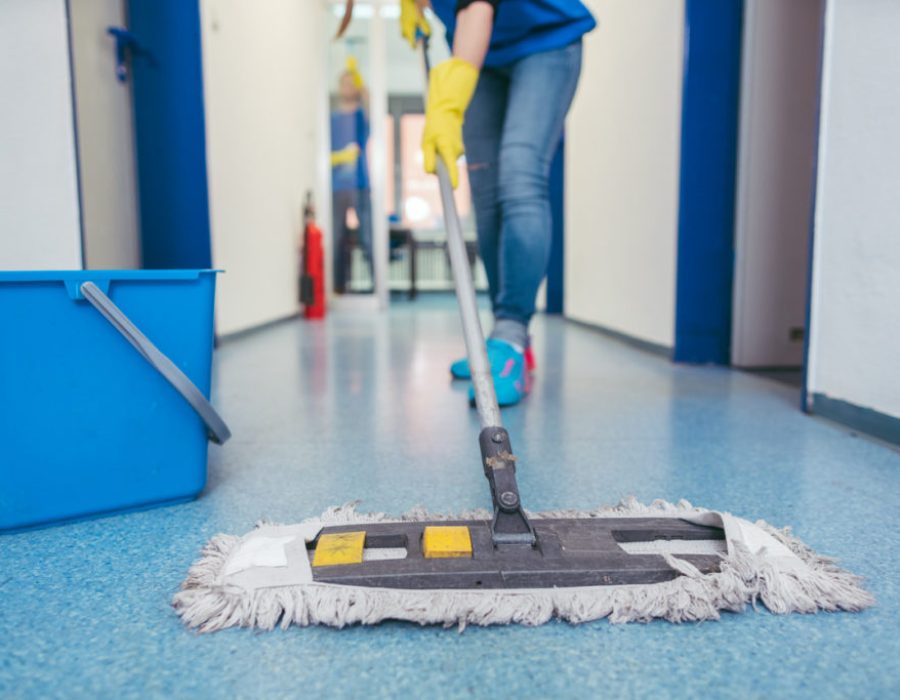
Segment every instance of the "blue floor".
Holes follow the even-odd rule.
[[[866,613],[779,617],[763,612],[726,616],[718,623],[615,626],[602,622],[577,627],[558,622],[533,629],[516,627],[451,631],[400,624],[348,629],[295,629],[265,633],[237,629],[204,636],[185,630],[168,603],[203,543],[216,532],[244,533],[260,518],[289,522],[319,513],[328,505],[363,497],[365,508],[399,513],[418,503],[446,513],[486,504],[487,492],[478,456],[476,415],[467,408],[464,386],[450,386],[446,366],[461,350],[457,314],[447,302],[424,299],[381,316],[333,316],[323,324],[288,323],[226,343],[217,354],[217,400],[236,437],[223,448],[211,448],[208,490],[193,503],[0,537],[0,698],[91,697],[519,697],[887,698],[900,696],[900,566],[900,453],[798,412],[798,389],[763,378],[718,368],[678,366],[557,318],[539,319],[535,328],[538,368],[536,390],[524,405],[504,413],[520,460],[520,484],[530,509],[588,508],[633,494],[642,500],[688,498],[692,503],[792,527],[808,543],[866,577],[880,604]]]

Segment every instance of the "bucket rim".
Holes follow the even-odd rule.
[[[130,269],[95,269],[90,270],[0,270],[0,283],[9,282],[59,282],[106,281],[125,281],[132,280],[149,281],[188,280],[197,279],[202,275],[214,275],[225,272],[220,269],[142,269],[138,270]]]

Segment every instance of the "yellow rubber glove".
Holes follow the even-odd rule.
[[[359,71],[358,64],[356,58],[352,56],[348,56],[345,66],[347,72],[351,75],[356,88],[362,90],[364,83],[361,73]]]
[[[436,155],[441,155],[448,170],[453,188],[458,186],[458,173],[457,160],[464,152],[462,133],[464,114],[474,93],[479,74],[478,68],[463,59],[455,57],[441,63],[432,70],[430,75],[426,109],[426,117],[422,143],[425,171],[431,173],[436,173]]]
[[[360,153],[359,145],[355,143],[352,143],[340,150],[331,152],[331,166],[335,167],[354,164],[358,160]]]
[[[417,39],[416,35],[417,29],[426,36],[431,36],[431,28],[422,11],[415,0],[400,0],[400,20],[401,34],[409,43],[411,48],[415,49],[417,44]]]

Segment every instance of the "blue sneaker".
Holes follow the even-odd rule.
[[[454,379],[463,380],[471,380],[471,372],[469,366],[467,357],[464,357],[452,363],[450,367],[450,373]]]
[[[487,343],[488,357],[491,367],[494,384],[498,402],[501,407],[517,404],[529,390],[530,375],[526,367],[525,354],[516,349],[513,345],[501,340],[489,339]],[[470,386],[468,391],[470,404],[474,405],[475,400],[474,387]]]
[[[463,380],[471,380],[471,373],[467,358],[464,357],[450,364],[450,373],[454,379]],[[536,364],[533,351],[531,345],[524,350],[525,368],[528,374],[535,372]],[[491,340],[488,340],[488,347],[490,347]]]

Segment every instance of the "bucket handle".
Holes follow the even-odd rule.
[[[181,394],[203,421],[207,429],[209,439],[216,444],[224,444],[231,436],[230,430],[218,413],[192,381],[140,331],[120,309],[92,282],[84,282],[80,287],[81,293],[128,342]]]

